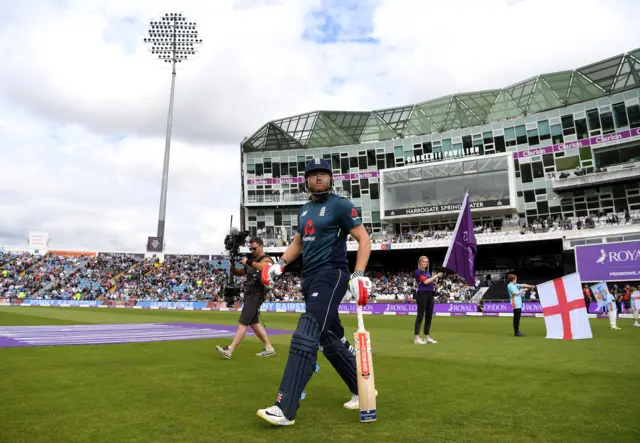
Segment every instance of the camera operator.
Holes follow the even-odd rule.
[[[246,276],[244,287],[244,302],[236,334],[231,345],[224,347],[216,346],[217,351],[226,358],[230,359],[234,351],[243,339],[245,335],[248,325],[252,328],[258,338],[262,341],[265,346],[263,350],[255,355],[259,357],[267,357],[275,355],[275,351],[269,340],[265,329],[259,322],[259,309],[265,299],[266,293],[266,289],[261,280],[261,271],[266,265],[274,263],[264,252],[264,244],[262,238],[256,237],[250,240],[250,247],[251,253],[240,261],[244,267],[232,269],[233,274],[237,276]]]

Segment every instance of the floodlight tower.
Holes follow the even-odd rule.
[[[202,44],[202,39],[199,39],[195,22],[188,21],[181,13],[167,13],[158,21],[151,21],[149,31],[149,37],[144,38],[144,42],[150,45],[150,52],[160,60],[172,64],[172,75],[167,123],[163,170],[157,234],[164,245],[165,221],[170,150],[176,75],[176,64],[185,61],[196,55],[197,48]]]

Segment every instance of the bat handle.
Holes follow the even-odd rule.
[[[362,309],[362,307],[361,305],[357,305],[357,312],[358,328],[358,332],[363,332],[365,331],[364,324]]]

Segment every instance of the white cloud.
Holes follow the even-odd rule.
[[[129,1],[84,0],[15,2],[0,0],[0,167],[0,244],[17,245],[29,230],[49,231],[52,247],[143,251],[146,237],[156,231],[170,75],[168,67],[151,56],[142,42],[149,21],[176,9],[197,22],[204,43],[198,58],[181,66],[178,72],[169,187],[166,241],[170,252],[219,253],[231,213],[237,221],[240,187],[239,142],[269,120],[318,109],[364,110],[409,104],[452,93],[501,87],[542,72],[573,68],[632,49],[640,34],[634,20],[640,8],[636,1],[556,0],[449,0],[381,0],[367,3],[367,14],[349,12],[354,3],[287,0],[197,1],[193,0]],[[342,36],[335,44],[319,44],[301,36],[323,36],[304,28],[323,24],[322,14],[332,16]],[[345,40],[366,37],[379,39],[378,45],[351,43]]]

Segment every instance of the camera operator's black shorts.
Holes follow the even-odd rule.
[[[265,299],[263,294],[259,293],[247,293],[244,298],[244,302],[239,321],[239,323],[248,326],[259,322],[259,310],[261,306]]]

